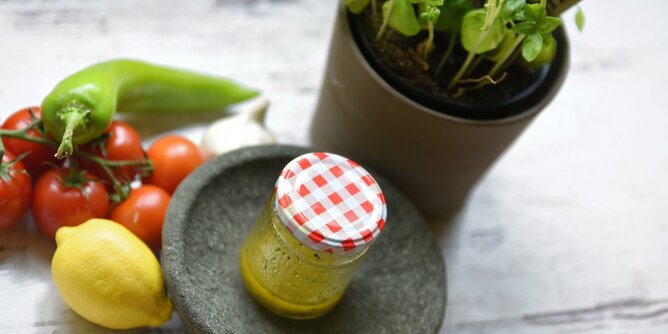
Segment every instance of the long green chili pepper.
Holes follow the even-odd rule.
[[[132,60],[113,60],[93,65],[71,75],[58,84],[42,103],[42,116],[47,131],[61,142],[57,154],[59,158],[70,156],[73,151],[73,146],[87,142],[100,135],[108,128],[116,111],[129,112],[190,112],[219,110],[229,105],[256,96],[258,92],[241,86],[228,80]]]

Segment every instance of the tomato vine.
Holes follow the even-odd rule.
[[[149,159],[127,160],[111,160],[99,157],[81,150],[75,150],[74,156],[85,159],[99,166],[105,173],[111,181],[115,193],[113,199],[117,201],[121,201],[128,197],[130,192],[129,181],[121,181],[115,176],[113,170],[117,168],[130,166],[135,167],[139,167],[146,174],[150,174],[153,169],[152,163]],[[59,143],[49,138],[45,138],[28,134],[29,130],[44,127],[41,119],[34,118],[31,124],[24,128],[15,130],[0,129],[0,164],[6,151],[2,141],[2,137],[13,138],[49,146],[54,147],[58,147]]]

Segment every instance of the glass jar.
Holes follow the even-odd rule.
[[[308,319],[324,315],[337,304],[370,246],[383,228],[386,216],[385,200],[376,182],[362,167],[351,161],[337,155],[325,153],[310,153],[299,157],[288,163],[279,177],[274,191],[265,206],[258,221],[243,245],[240,258],[241,273],[246,288],[257,301],[271,311],[279,315],[295,319]]]

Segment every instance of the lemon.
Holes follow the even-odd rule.
[[[112,221],[103,219],[91,219],[83,224],[73,227],[61,227],[56,234],[57,248],[52,261],[52,276],[60,295],[73,311],[91,322],[111,329],[127,329],[146,326],[159,326],[171,318],[173,305],[166,295],[160,265],[151,250],[138,238],[123,226]]]

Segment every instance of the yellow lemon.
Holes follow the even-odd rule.
[[[150,249],[138,238],[123,226],[112,221],[103,219],[91,219],[83,224],[73,227],[61,227],[56,234],[57,248],[52,261],[52,274],[55,284],[64,300],[76,313],[95,324],[114,329],[127,329],[146,326],[158,326],[169,320],[172,313],[173,305],[166,295],[160,264]]]

